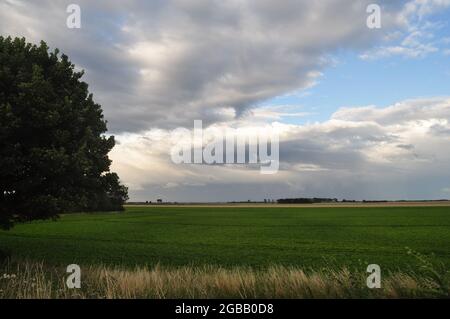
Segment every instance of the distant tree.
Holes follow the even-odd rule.
[[[337,199],[335,198],[289,198],[285,199],[278,199],[277,202],[281,204],[289,204],[298,203],[303,204],[322,203],[328,203],[337,202]]]
[[[126,187],[120,184],[117,174],[109,172],[111,162],[107,155],[115,144],[114,137],[104,135],[107,129],[100,105],[95,103],[86,83],[80,80],[84,72],[77,72],[66,55],[59,56],[59,51],[49,52],[48,46],[42,41],[39,46],[26,43],[25,39],[0,37],[0,227],[7,228],[12,226],[14,222],[53,218],[62,212],[74,211],[115,210],[123,209],[122,204],[128,199]]]

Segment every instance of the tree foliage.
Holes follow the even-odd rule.
[[[114,137],[105,135],[107,129],[100,105],[95,103],[86,83],[80,80],[84,73],[77,71],[66,55],[59,55],[59,51],[49,52],[48,46],[42,41],[39,46],[28,43],[24,39],[0,37],[0,226],[9,227],[15,222],[56,217],[60,212],[103,210],[123,210],[122,205],[127,198],[127,188],[120,184],[117,174],[110,172],[109,168],[111,163],[108,154],[115,144]]]

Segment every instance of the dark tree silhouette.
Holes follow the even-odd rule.
[[[9,228],[16,222],[38,219],[55,218],[60,212],[103,210],[123,210],[122,204],[127,200],[127,188],[120,184],[117,174],[109,172],[111,162],[107,155],[115,144],[113,136],[105,136],[107,129],[100,105],[95,103],[86,83],[80,80],[84,72],[77,72],[66,55],[59,56],[59,51],[49,52],[48,46],[43,42],[38,46],[27,43],[25,39],[0,37],[0,227]]]

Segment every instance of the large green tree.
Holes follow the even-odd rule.
[[[59,55],[59,51],[50,52],[48,46],[42,41],[39,46],[27,43],[25,39],[0,37],[0,227],[8,228],[16,222],[57,217],[60,212],[104,210],[121,210],[127,198],[127,188],[120,184],[117,174],[110,172],[109,168],[111,163],[108,154],[115,144],[114,137],[105,135],[107,129],[100,105],[95,103],[86,83],[80,80],[84,73],[77,71],[66,55]]]

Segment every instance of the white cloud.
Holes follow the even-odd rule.
[[[443,26],[441,23],[434,23],[424,19],[425,17],[430,15],[439,10],[444,10],[450,7],[450,1],[446,0],[414,0],[406,3],[395,19],[403,26],[403,32],[398,30],[388,33],[383,39],[385,44],[370,49],[360,54],[360,58],[364,60],[372,60],[394,56],[401,56],[409,58],[421,58],[433,53],[439,51],[438,40],[434,39],[434,32]]]
[[[402,56],[412,58],[421,58],[426,56],[431,53],[438,51],[438,49],[430,44],[421,44],[414,47],[398,46],[380,47],[371,51],[361,54],[360,58],[364,60],[372,60],[394,56]]]
[[[409,23],[413,20],[423,20],[424,17],[433,13],[439,10],[445,9],[450,6],[450,0],[414,0],[408,2],[404,7],[402,11],[399,15],[401,19],[407,23]]]
[[[113,165],[125,182],[138,186],[137,190],[131,189],[132,194],[139,199],[157,194],[171,200],[206,200],[202,195],[208,193],[212,200],[227,200],[251,198],[263,191],[272,196],[294,195],[328,196],[370,198],[437,198],[442,188],[439,184],[450,178],[450,98],[407,100],[385,108],[378,108],[373,106],[341,109],[334,114],[330,120],[320,123],[300,125],[273,123],[280,131],[280,173],[270,176],[261,175],[258,168],[244,165],[176,165],[171,162],[168,150],[171,143],[169,130],[152,130],[142,136],[132,135],[116,136],[121,143],[112,151]],[[250,117],[236,122],[219,123],[212,126],[224,128],[236,125],[253,130],[263,125],[263,121],[256,123]],[[422,183],[427,185],[425,190]]]

